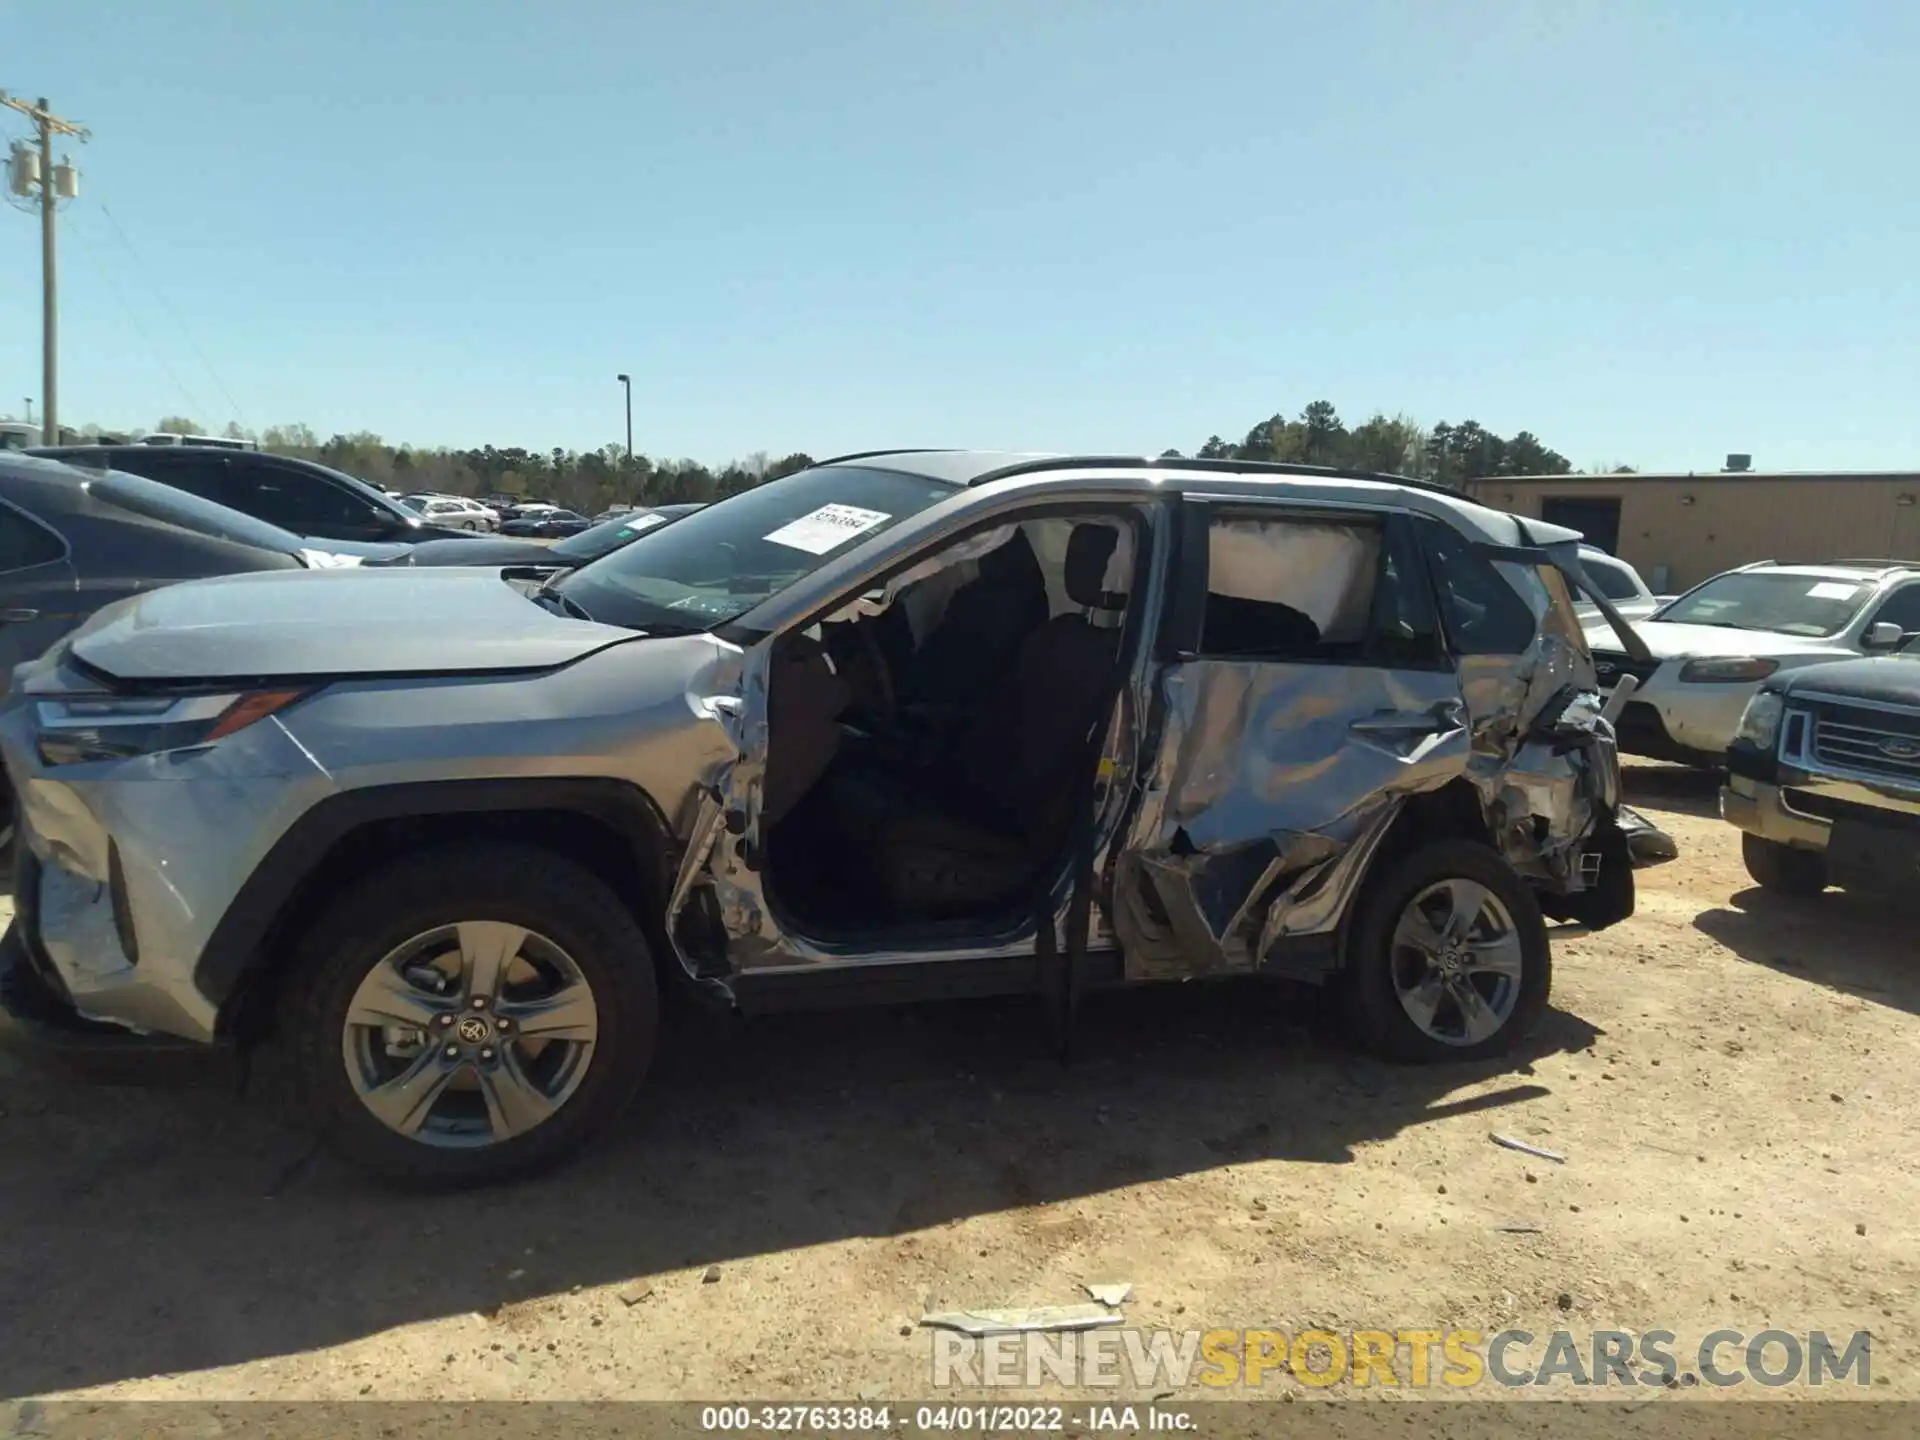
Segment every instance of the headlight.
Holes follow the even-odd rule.
[[[1748,657],[1726,657],[1688,660],[1679,673],[1679,680],[1684,683],[1754,683],[1769,677],[1780,668],[1777,660]]]
[[[1785,706],[1784,698],[1779,692],[1762,691],[1751,699],[1745,709],[1736,732],[1736,739],[1746,742],[1763,751],[1771,751],[1775,745]]]
[[[120,759],[212,743],[235,733],[283,709],[310,692],[303,690],[273,690],[214,695],[118,697],[90,696],[38,702],[38,723],[37,749],[42,762],[50,766]]]

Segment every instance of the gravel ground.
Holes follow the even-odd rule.
[[[1129,1323],[1185,1327],[1579,1329],[1873,1331],[1874,1395],[1919,1397],[1920,1169],[1920,1050],[1920,976],[1910,923],[1849,896],[1791,905],[1753,890],[1701,776],[1637,766],[1630,790],[1681,839],[1683,859],[1642,876],[1639,914],[1613,931],[1557,945],[1554,1011],[1525,1056],[1502,1065],[1397,1070],[1355,1058],[1298,999],[1260,989],[1199,987],[1107,997],[1088,1006],[1082,1057],[1066,1071],[1047,1058],[1031,1006],[993,1003],[699,1027],[677,1036],[645,1104],[615,1141],[551,1180],[478,1194],[422,1199],[372,1190],[208,1077],[138,1085],[86,1084],[0,1054],[0,1395],[171,1398],[910,1398],[929,1394],[930,1336],[913,1326],[925,1306],[1072,1303],[1086,1281],[1130,1280]],[[1566,1154],[1557,1165],[1491,1144],[1495,1129]]]

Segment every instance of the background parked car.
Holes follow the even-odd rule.
[[[1656,596],[1632,565],[1596,547],[1582,545],[1581,562],[1586,573],[1623,618],[1632,621],[1646,619],[1673,597]],[[1600,609],[1589,601],[1576,603],[1576,612],[1585,623],[1600,620]]]
[[[448,527],[432,525],[362,480],[310,461],[259,452],[198,445],[155,445],[73,446],[41,448],[30,453],[94,469],[112,469],[141,475],[253,516],[295,534],[329,541],[406,542],[468,532]]]
[[[531,513],[523,510],[518,518],[502,522],[500,529],[502,534],[522,537],[549,538],[575,535],[590,527],[592,522],[575,512],[551,507]]]
[[[615,551],[647,531],[703,508],[700,504],[679,504],[634,511],[547,545],[514,536],[485,537],[477,543],[466,541],[429,541],[365,563],[388,566],[536,566],[555,570],[576,568]]]
[[[1625,654],[1607,622],[1594,621],[1585,627],[1602,683],[1610,691],[1622,675],[1633,675],[1639,686],[1619,716],[1620,746],[1628,753],[1713,767],[1722,764],[1749,701],[1763,681],[1783,670],[1855,656],[1900,650],[1920,633],[1920,563],[1891,560],[1843,560],[1807,566],[1764,561],[1713,577],[1631,626],[1653,655],[1643,662]]]
[[[352,561],[334,552],[314,550],[301,537],[194,495],[128,473],[80,471],[48,459],[11,455],[0,457],[0,699],[9,692],[14,667],[37,656],[105,605],[130,595],[182,580],[261,570],[332,567]],[[0,776],[0,845],[12,834],[11,791]]]
[[[1723,817],[1742,831],[1743,860],[1752,879],[1768,890],[1808,899],[1832,885],[1904,898],[1920,880],[1920,641],[1897,654],[1800,667],[1765,682],[1749,704],[1728,755],[1728,775],[1720,797]]]
[[[498,523],[497,513],[467,497],[424,494],[413,494],[401,498],[414,507],[428,524],[477,532],[493,531]]]

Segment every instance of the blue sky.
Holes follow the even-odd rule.
[[[1377,408],[1536,433],[1577,463],[1710,469],[1739,449],[1765,468],[1920,466],[1920,7],[1907,0],[1467,0],[1225,5],[1124,0],[708,0],[699,4],[394,0],[66,2],[9,8],[0,83],[90,125],[80,198],[62,220],[62,420],[135,426],[181,410],[209,424],[295,422],[425,443],[588,447],[621,438],[620,370],[634,375],[636,449],[720,461],[759,449],[821,453],[902,443],[1143,451],[1197,443],[1325,396],[1353,420]],[[38,226],[0,211],[0,413],[39,391]]]

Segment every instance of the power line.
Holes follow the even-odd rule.
[[[75,225],[71,216],[68,223],[82,243],[82,247],[96,264],[97,273],[105,278],[126,319],[186,402],[188,414],[198,415],[205,412],[197,399],[179,375],[139,318],[84,227]]]
[[[195,340],[191,331],[152,275],[139,252],[109,208],[103,202],[99,208],[124,246],[132,256],[155,296],[174,321],[182,336],[229,405],[232,414],[243,426],[247,424],[246,417],[231,392]]]

